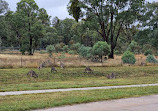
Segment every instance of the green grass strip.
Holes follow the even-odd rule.
[[[62,92],[53,93],[37,94],[26,95],[12,96],[0,96],[0,111],[24,111],[34,109],[38,109],[54,107],[58,106],[75,104],[91,102],[106,100],[117,99],[131,97],[137,97],[145,95],[158,94],[158,86],[154,86],[150,87],[146,87],[130,88],[115,89],[101,90],[82,91],[78,91]]]

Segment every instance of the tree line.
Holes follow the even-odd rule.
[[[38,48],[45,48],[49,45],[54,45],[56,49],[60,52],[61,48],[66,47],[73,49],[73,46],[78,43],[86,47],[94,47],[94,45],[100,41],[106,42],[110,48],[109,58],[114,58],[114,54],[120,54],[127,50],[129,50],[135,53],[144,53],[146,50],[151,49],[157,53],[158,44],[158,2],[154,2],[150,3],[144,0],[70,0],[67,8],[70,15],[72,15],[74,19],[67,18],[62,20],[57,17],[52,18],[48,15],[46,10],[43,8],[39,8],[34,0],[22,0],[17,3],[17,8],[15,12],[9,10],[9,5],[5,0],[0,0],[0,46],[11,47],[20,47],[20,50],[24,55],[26,51],[29,55],[33,55],[35,50]]]

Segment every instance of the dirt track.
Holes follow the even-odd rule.
[[[143,84],[139,85],[130,85],[116,86],[111,86],[97,87],[93,87],[79,88],[74,88],[60,89],[54,89],[42,90],[38,90],[24,91],[18,91],[4,92],[0,92],[0,96],[15,95],[30,94],[46,93],[57,92],[73,91],[80,90],[90,90],[105,89],[111,89],[122,88],[135,87],[139,87],[154,86],[158,86],[158,84]]]

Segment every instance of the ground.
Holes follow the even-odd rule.
[[[58,72],[56,73],[50,73],[50,68],[45,68],[41,70],[39,70],[36,68],[28,68],[8,69],[0,69],[0,75],[1,73],[0,80],[0,91],[16,91],[27,90],[48,89],[71,88],[86,87],[110,86],[119,85],[143,84],[145,84],[158,83],[158,78],[157,80],[158,74],[158,66],[147,66],[143,67],[139,66],[129,66],[125,67],[90,67],[92,68],[94,72],[92,73],[84,73],[84,67],[76,68],[67,68],[63,70],[59,68],[57,68]],[[27,72],[32,69],[39,75],[39,79],[30,78],[26,76]],[[116,78],[118,79],[107,79],[106,74],[116,73]]]
[[[125,85],[144,84],[149,84],[158,83],[158,68],[157,64],[147,64],[147,66],[140,66],[140,62],[145,61],[145,56],[141,55],[136,55],[137,63],[134,65],[123,65],[121,61],[121,56],[116,56],[115,60],[109,60],[102,63],[93,63],[84,59],[80,59],[77,55],[66,55],[66,58],[62,59],[66,65],[66,69],[61,69],[60,67],[56,67],[57,69],[57,73],[50,73],[50,67],[46,67],[40,70],[37,69],[38,64],[43,61],[50,60],[54,63],[54,58],[49,59],[47,54],[35,54],[35,56],[8,55],[0,54],[0,67],[1,65],[0,74],[0,92],[13,91],[18,91],[46,89],[76,88],[90,87],[111,86]],[[151,86],[153,87],[135,88],[130,88],[114,89],[102,90],[82,91],[60,92],[53,93],[39,94],[22,95],[16,96],[8,96],[0,97],[0,111],[10,111],[11,109],[15,111],[20,110],[20,111],[25,110],[45,108],[58,106],[72,104],[90,102],[104,100],[115,99],[138,96],[154,94],[158,94],[158,86]],[[33,70],[38,74],[39,78],[31,78],[26,76],[27,72]],[[90,66],[94,73],[84,73],[85,66]],[[107,75],[112,73],[116,73],[116,79],[107,79]],[[54,55],[55,59],[55,64],[59,66],[59,61],[57,60],[58,54]]]

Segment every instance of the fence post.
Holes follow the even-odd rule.
[[[21,58],[21,68],[22,66],[22,56]]]

